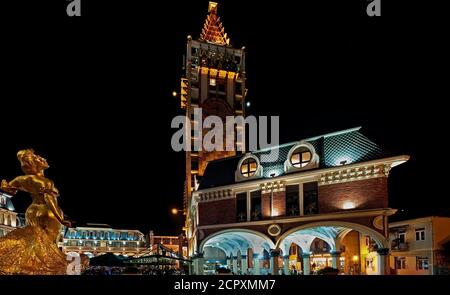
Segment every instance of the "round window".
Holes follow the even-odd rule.
[[[310,162],[312,158],[312,155],[309,149],[305,147],[299,147],[293,152],[291,157],[290,160],[293,167],[300,168],[307,166]]]
[[[255,159],[253,158],[246,158],[242,163],[240,168],[241,172],[241,174],[245,177],[249,177],[253,176],[256,172],[258,165]]]

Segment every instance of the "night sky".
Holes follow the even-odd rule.
[[[173,152],[169,143],[174,130],[170,128],[171,118],[182,113],[178,101],[171,96],[173,89],[178,91],[187,34],[197,39],[207,14],[208,1],[165,1],[157,4],[153,1],[82,1],[82,18],[67,18],[64,1],[23,1],[2,6],[8,17],[2,17],[2,52],[0,92],[0,179],[10,179],[22,173],[15,154],[20,148],[32,148],[47,159],[51,167],[47,173],[60,190],[60,205],[69,218],[81,224],[85,222],[106,223],[118,228],[136,228],[146,232],[151,228],[158,234],[179,234],[183,216],[170,216],[170,207],[182,207],[184,172],[184,154]],[[407,5],[392,6],[392,1],[382,0],[382,17],[370,19],[365,13],[366,0],[326,1],[304,1],[297,7],[286,2],[223,0],[219,2],[219,13],[233,45],[239,48],[245,45],[248,53],[247,63],[249,115],[280,115],[282,143],[362,125],[364,134],[396,155],[407,154],[412,157],[409,162],[392,170],[390,178],[390,206],[414,215],[450,213],[450,201],[443,189],[448,181],[438,170],[446,164],[447,110],[438,102],[448,95],[438,93],[437,89],[445,82],[444,75],[440,75],[445,49],[438,44],[443,38],[436,23],[422,21]],[[18,194],[12,199],[18,211],[24,211],[31,199],[25,194]],[[424,8],[420,15],[429,16]]]

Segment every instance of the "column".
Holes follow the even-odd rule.
[[[377,256],[378,260],[377,267],[377,274],[380,275],[384,275],[389,274],[388,270],[389,264],[389,260],[388,262],[389,256],[389,248],[381,248],[377,250]]]
[[[260,275],[260,262],[259,255],[261,254],[257,253],[253,253],[253,274],[256,275]]]
[[[238,263],[237,258],[237,256],[233,256],[232,269],[232,270],[234,274],[238,274],[238,266],[237,261]]]
[[[231,270],[232,268],[232,261],[231,260],[232,258],[231,254],[228,258],[227,256],[227,268]]]
[[[248,265],[247,256],[245,255],[241,255],[241,271],[244,276],[246,274],[248,269]]]
[[[204,273],[204,259],[203,254],[197,254],[193,260],[194,266],[194,270],[195,274],[199,275],[203,275]]]
[[[289,255],[285,255],[284,257],[283,255],[283,272],[285,275],[289,275],[290,274],[289,267]]]
[[[341,252],[339,251],[332,251],[330,252],[332,259],[332,267],[340,270],[340,258]]]
[[[306,253],[302,255],[303,263],[303,274],[305,275],[309,275],[310,273],[310,254],[308,253]]]
[[[270,254],[270,273],[273,275],[277,275],[278,273],[278,258],[280,254],[280,250],[276,249],[271,249]]]

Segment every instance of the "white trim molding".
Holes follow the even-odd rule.
[[[228,190],[219,190],[203,193],[199,193],[198,196],[198,201],[203,203],[204,202],[219,201],[217,200],[231,199],[235,197],[232,190],[230,189],[226,189]]]
[[[368,165],[357,167],[352,167],[344,168],[344,167],[340,170],[332,171],[321,174],[319,182],[319,185],[328,185],[332,184],[349,182],[351,181],[362,180],[381,177],[388,177],[391,169],[391,164],[376,164],[374,165]]]

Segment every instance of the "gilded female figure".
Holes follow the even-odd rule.
[[[18,151],[17,156],[24,174],[9,182],[2,180],[0,188],[3,192],[13,195],[18,191],[28,192],[32,198],[32,202],[25,212],[26,226],[15,230],[0,239],[0,273],[9,274],[66,274],[68,261],[57,245],[62,225],[70,226],[69,222],[64,219],[63,212],[59,207],[57,200],[59,193],[53,182],[44,176],[44,170],[50,167],[45,159],[35,154],[32,149]]]

